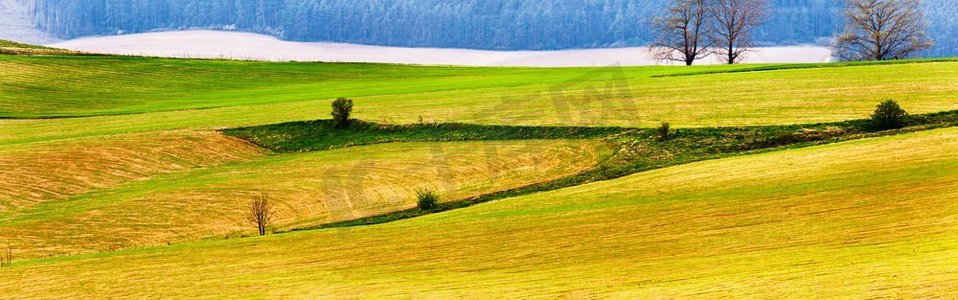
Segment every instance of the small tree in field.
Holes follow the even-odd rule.
[[[881,130],[896,129],[900,128],[904,126],[907,115],[906,111],[899,106],[898,103],[893,100],[887,100],[878,105],[871,117],[873,125],[876,128]]]
[[[425,188],[420,188],[416,190],[417,198],[417,206],[422,210],[430,210],[435,208],[438,206],[439,196],[434,190]]]
[[[661,141],[665,141],[669,140],[670,136],[670,124],[667,122],[662,122],[659,128],[657,128],[657,132]]]
[[[0,253],[0,268],[5,267],[3,266],[11,265],[13,261],[13,257],[12,246],[8,244],[7,247],[6,251],[4,253]]]
[[[334,126],[338,128],[343,128],[348,127],[353,106],[353,102],[351,99],[343,98],[337,98],[332,104],[332,113],[333,118]]]
[[[251,201],[247,217],[249,221],[257,227],[259,235],[265,235],[267,228],[272,221],[273,217],[273,213],[272,206],[269,201],[268,196],[264,194],[258,198]]]

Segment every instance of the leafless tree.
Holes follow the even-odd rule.
[[[904,59],[919,51],[932,47],[934,43],[925,33],[926,23],[920,0],[847,0],[845,13],[846,23],[846,30],[837,37],[833,49],[833,55],[837,58],[843,60],[875,60]]]
[[[272,221],[274,216],[273,213],[273,208],[266,194],[263,194],[258,198],[251,201],[247,217],[250,222],[257,226],[258,231],[261,236],[266,234],[266,229]]]
[[[5,266],[11,265],[13,261],[13,254],[12,245],[8,244],[5,253],[0,253],[0,268],[4,267]]]
[[[731,64],[738,62],[744,54],[751,51],[754,46],[751,34],[752,29],[764,22],[768,7],[767,0],[711,0],[709,8],[712,19],[709,37],[713,46],[712,52],[725,62]]]
[[[711,44],[708,38],[709,20],[709,0],[673,0],[665,16],[657,18],[653,21],[653,27],[657,31],[658,37],[650,46],[650,52],[656,59],[666,61],[680,61],[688,65],[692,65],[694,61],[708,56]]]

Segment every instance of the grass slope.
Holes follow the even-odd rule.
[[[31,144],[21,147],[0,147],[0,213],[29,209],[49,201],[61,201],[77,195],[113,188],[137,181],[148,180],[159,175],[189,171],[243,161],[248,161],[264,157],[267,152],[241,140],[231,138],[215,132],[181,131],[170,131],[158,133],[119,135],[63,141]]]
[[[815,297],[898,298],[954,296],[958,264],[954,233],[958,228],[958,194],[953,188],[958,182],[958,129],[952,128],[691,164],[643,173],[620,179],[490,203],[466,209],[383,225],[293,233],[250,239],[200,242],[150,249],[16,263],[1,270],[0,293],[52,297],[126,296],[131,297],[320,297],[485,297],[564,296],[577,297],[669,297],[692,298],[740,297]]]
[[[655,129],[596,127],[547,127],[491,126],[468,124],[439,124],[385,125],[359,121],[355,122],[347,129],[334,129],[328,121],[296,122],[225,130],[224,132],[277,151],[296,152],[345,147],[354,142],[361,144],[403,141],[498,140],[515,139],[599,138],[614,150],[612,156],[590,170],[574,175],[519,188],[501,191],[459,201],[440,204],[437,208],[427,211],[412,209],[299,229],[310,229],[377,224],[421,216],[427,214],[466,207],[499,199],[574,186],[590,182],[613,179],[640,172],[698,161],[844,141],[955,126],[958,125],[958,110],[932,114],[912,115],[906,118],[906,127],[896,130],[877,130],[869,119],[817,124],[719,128],[688,128],[671,130],[669,140],[662,140]]]
[[[452,201],[569,176],[591,168],[609,154],[598,142],[557,140],[552,141],[526,141],[392,144],[308,153],[259,156],[217,165],[217,157],[206,159],[209,166],[160,175],[47,200],[39,205],[26,206],[0,213],[0,242],[13,248],[15,255],[22,258],[83,253],[159,245],[209,237],[249,233],[252,227],[244,217],[250,200],[266,192],[277,207],[276,229],[282,230],[348,220],[415,207],[415,187],[430,187],[438,190],[444,201]],[[0,189],[16,192],[38,190],[42,187],[69,188],[71,183],[84,184],[79,178],[108,185],[116,176],[161,170],[173,163],[162,158],[179,156],[185,165],[193,155],[202,157],[204,150],[190,143],[173,143],[173,147],[196,150],[195,154],[159,149],[153,155],[107,147],[94,148],[107,153],[114,151],[126,155],[117,157],[118,162],[77,159],[24,161],[26,169],[59,168],[45,181],[15,180]],[[69,163],[94,169],[110,166],[108,174],[99,174],[88,169],[59,165]],[[223,143],[217,137],[209,143]],[[64,151],[67,156],[78,154]]]
[[[7,40],[4,40],[0,39],[0,48],[13,48],[36,49],[55,49],[53,48],[52,48],[36,45],[27,44],[15,42]]]
[[[160,119],[170,127],[201,126],[207,129],[314,119],[325,114],[331,98],[350,97],[357,99],[357,117],[382,123],[415,123],[421,118],[428,122],[527,125],[650,126],[666,120],[677,126],[725,126],[823,122],[864,117],[882,98],[894,98],[915,114],[956,109],[958,61],[863,65],[726,73],[714,73],[761,67],[741,66],[592,68],[468,68],[357,64],[279,63],[113,57],[38,57],[0,56],[0,117],[54,117],[144,113],[190,109],[219,109],[202,121],[187,116],[204,115],[208,112],[183,112],[141,117],[145,119]],[[698,76],[652,78],[657,75],[714,72]],[[32,124],[3,122],[0,127],[23,126],[23,130],[37,130]],[[227,112],[244,116],[238,120],[219,116]],[[63,126],[71,122],[51,123]]]
[[[0,213],[0,226],[10,229],[0,236],[16,243],[19,256],[59,255],[161,244],[227,234],[246,229],[242,217],[244,200],[267,192],[296,214],[285,216],[277,230],[284,230],[377,223],[427,214],[413,207],[413,188],[422,184],[442,187],[446,200],[436,211],[460,208],[488,201],[615,178],[647,170],[710,159],[753,153],[777,147],[797,147],[893,133],[897,132],[871,132],[867,121],[860,120],[837,123],[737,128],[696,128],[675,130],[668,141],[659,140],[654,130],[598,127],[532,127],[453,124],[386,125],[357,121],[348,129],[332,129],[328,121],[300,122],[224,130],[276,151],[298,153],[265,156],[246,145],[209,132],[174,131],[166,134],[129,134],[100,139],[86,138],[55,143],[34,143],[4,153],[12,159],[0,159],[0,164],[20,168],[7,174],[9,184],[0,186],[13,199],[35,199],[39,203],[19,203],[5,219]],[[386,142],[429,142],[471,140],[532,140],[551,139],[555,141],[430,144],[428,157],[423,147],[385,146],[314,153],[300,152]],[[958,111],[914,116],[905,132],[958,124]],[[602,142],[555,140],[589,138]],[[110,165],[110,172],[97,172],[102,165]],[[454,145],[465,145],[466,149],[447,150]],[[62,194],[51,193],[52,189],[66,189]],[[100,219],[124,221],[102,223]],[[33,209],[45,201],[53,203]],[[183,213],[184,204],[193,208]],[[44,172],[55,167],[59,172]],[[158,174],[180,172],[162,177]]]
[[[956,128],[775,153],[761,153],[777,146],[797,147],[888,134],[863,131],[860,122],[810,124],[866,117],[882,98],[895,98],[912,114],[958,109],[958,62],[948,60],[858,64],[597,68],[471,68],[357,64],[281,63],[117,57],[0,55],[0,251],[8,244],[19,263],[0,270],[0,294],[73,298],[80,296],[180,297],[197,296],[400,296],[410,293],[440,297],[595,296],[643,297],[812,296],[909,297],[947,296],[958,258],[952,236],[955,226]],[[241,212],[251,198],[266,191],[280,205],[280,232],[411,209],[414,187],[438,186],[446,200],[445,209],[524,194],[517,198],[387,224],[283,234],[266,238],[232,239],[250,232]],[[354,97],[357,117],[370,120],[348,130],[330,131],[314,120],[328,115],[330,98]],[[920,117],[908,131],[955,125],[955,112]],[[545,193],[531,194],[673,165],[742,154],[757,155],[694,163]],[[680,128],[669,142],[656,141],[648,128],[665,120]],[[165,244],[173,246],[31,261],[35,257],[127,249]],[[548,141],[434,143],[434,141],[552,139]],[[271,154],[221,134],[238,136],[280,153]],[[378,143],[417,141],[325,151],[304,152]],[[560,140],[602,137],[602,142]]]

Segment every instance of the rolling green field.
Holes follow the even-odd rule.
[[[83,116],[157,112],[190,109],[231,108],[251,106],[264,113],[307,109],[302,102],[315,101],[313,110],[300,112],[299,119],[322,112],[334,97],[350,97],[362,104],[357,116],[368,120],[413,123],[421,116],[427,121],[515,125],[605,125],[642,126],[665,120],[684,126],[745,125],[818,122],[864,117],[880,98],[895,98],[917,113],[956,109],[953,99],[958,62],[946,61],[905,64],[876,64],[668,77],[654,77],[659,75],[749,69],[767,70],[768,66],[708,66],[691,69],[668,67],[559,68],[485,68],[429,67],[365,64],[283,63],[75,56],[0,56],[0,118]],[[281,115],[263,121],[277,124]]]
[[[188,297],[195,295],[266,298],[343,296],[367,298],[398,297],[411,294],[443,298],[529,297],[662,297],[669,298],[778,297],[827,298],[854,295],[864,298],[907,298],[955,295],[957,270],[958,190],[958,129],[940,130],[690,164],[562,190],[499,201],[465,209],[382,225],[303,232],[237,240],[208,241],[140,250],[23,262],[2,271],[7,279],[0,286],[5,294],[44,295],[55,298],[87,296]]]
[[[0,52],[0,294],[21,298],[324,298],[432,298],[607,298],[917,298],[958,296],[958,205],[958,61],[948,59],[878,63],[674,67],[534,68],[433,67],[373,64],[291,63],[174,59]],[[883,99],[894,99],[913,115],[904,130],[878,131],[864,120]],[[267,237],[250,237],[256,231],[243,215],[251,199],[268,194],[278,215]],[[330,127],[328,106],[337,96],[355,99],[355,122],[346,130]],[[442,199],[439,210],[416,209],[415,189],[436,188]],[[675,128],[669,141],[660,140],[653,128],[665,120]],[[0,42],[0,48],[31,49]]]

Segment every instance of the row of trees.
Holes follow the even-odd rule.
[[[755,45],[751,35],[753,29],[764,21],[768,10],[767,0],[675,0],[665,16],[655,19],[653,26],[658,33],[658,39],[650,44],[651,52],[657,59],[683,62],[687,65],[692,65],[695,60],[701,59],[713,54],[718,55],[725,62],[731,64],[738,62],[740,58]]]
[[[923,54],[958,55],[958,7],[950,0],[559,0],[526,1],[522,0],[261,0],[32,0],[36,26],[61,38],[174,29],[207,28],[261,32],[291,40],[344,42],[395,46],[468,48],[505,50],[586,48],[653,44],[658,58],[689,63],[713,54],[730,63],[737,61],[753,46],[811,43],[823,37],[837,37],[835,56],[844,59],[889,59],[905,57],[927,49]],[[933,50],[931,40],[925,32],[924,12],[936,20],[928,29],[941,45]]]
[[[654,26],[659,36],[650,46],[652,55],[659,60],[676,61],[691,65],[698,60],[714,54],[721,60],[730,64],[736,63],[755,46],[752,36],[754,29],[765,21],[769,7],[768,0],[672,0],[672,4],[664,16],[655,19]],[[932,47],[934,42],[926,33],[926,22],[920,0],[847,0],[844,16],[846,23],[844,31],[836,37],[832,45],[834,56],[842,60],[882,60],[907,58],[918,52]]]

